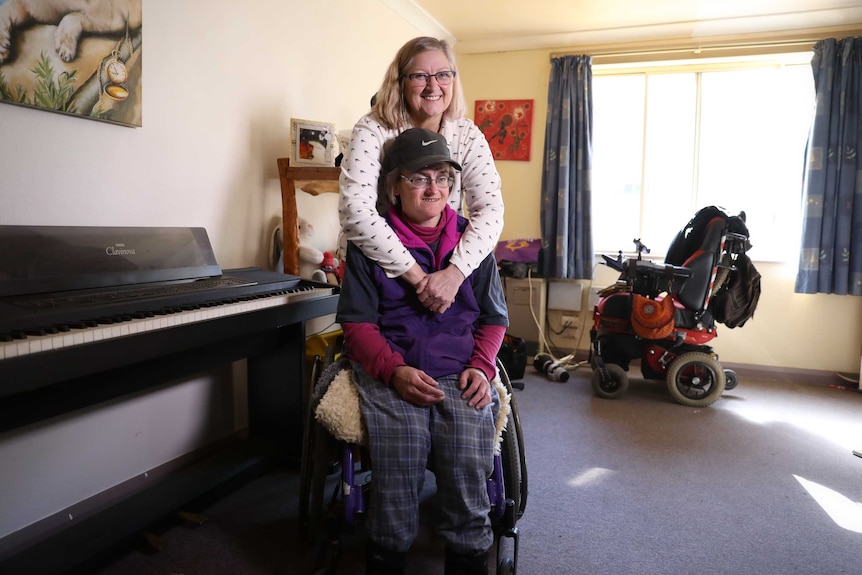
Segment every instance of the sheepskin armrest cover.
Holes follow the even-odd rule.
[[[350,443],[365,445],[367,432],[361,415],[359,395],[352,378],[352,371],[348,369],[341,369],[334,378],[319,402],[315,411],[315,418],[338,440]]]

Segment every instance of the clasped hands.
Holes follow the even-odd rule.
[[[444,399],[445,394],[439,387],[439,383],[423,371],[406,365],[402,365],[394,369],[390,383],[402,399],[412,404],[422,407],[438,403]],[[460,373],[458,387],[462,390],[461,398],[467,401],[470,407],[480,410],[491,402],[490,383],[482,370],[475,368],[469,367]]]
[[[451,264],[445,268],[429,274],[424,273],[416,263],[405,275],[406,280],[414,286],[419,300],[426,308],[436,313],[444,313],[452,304],[459,289],[465,278],[459,269]]]

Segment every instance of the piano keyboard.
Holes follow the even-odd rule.
[[[253,296],[240,296],[234,299],[204,303],[193,306],[185,306],[138,314],[129,314],[93,320],[76,324],[57,326],[47,329],[26,330],[6,336],[11,341],[0,341],[0,360],[8,359],[143,333],[252,312],[267,308],[333,295],[333,288],[304,287]]]

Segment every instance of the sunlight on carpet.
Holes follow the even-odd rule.
[[[604,468],[595,467],[587,470],[571,479],[567,482],[568,485],[574,487],[582,487],[599,481],[614,473],[612,470]]]
[[[836,491],[815,482],[807,480],[794,474],[797,480],[807,491],[837,525],[847,530],[857,533],[862,533],[862,504],[853,501]]]
[[[806,411],[802,409],[788,409],[786,405],[777,402],[774,406],[737,404],[724,407],[755,424],[782,423],[796,427],[813,435],[823,438],[844,449],[850,450],[859,448],[859,437],[862,437],[862,423],[852,423],[840,418],[832,418],[820,411]]]

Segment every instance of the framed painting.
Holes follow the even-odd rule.
[[[475,122],[485,136],[494,155],[495,160],[529,161],[530,157],[533,106],[533,100],[477,100],[475,106]]]
[[[335,125],[330,123],[298,119],[291,119],[291,147],[290,164],[297,166],[334,166]]]
[[[142,0],[91,0],[87,2],[56,0],[49,3],[24,0],[0,0],[0,102],[136,127],[142,126]]]

